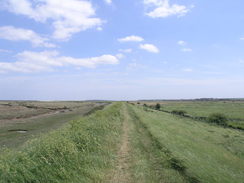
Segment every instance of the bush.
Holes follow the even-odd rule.
[[[176,115],[185,116],[187,112],[183,110],[173,110],[171,113]]]
[[[169,160],[169,162],[172,168],[181,172],[183,172],[187,169],[186,168],[184,165],[183,161],[177,159],[173,157],[172,156]]]
[[[156,111],[157,110],[160,110],[161,107],[159,103],[158,102],[155,106]]]
[[[227,122],[228,120],[225,115],[224,115],[220,113],[212,113],[214,114],[210,114],[207,119],[209,121],[207,122],[213,123],[224,126],[227,126]]]

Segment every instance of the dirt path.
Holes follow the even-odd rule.
[[[125,107],[124,105],[123,110],[124,119],[123,126],[123,133],[122,137],[121,144],[117,157],[117,166],[113,173],[112,177],[110,180],[111,183],[126,183],[131,182],[131,178],[129,168],[129,163],[130,157],[129,159],[130,147],[129,135],[130,129],[129,120],[129,116],[126,105]]]

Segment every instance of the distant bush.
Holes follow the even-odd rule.
[[[161,107],[159,103],[158,102],[155,106],[156,111],[157,110],[160,110]]]
[[[207,119],[208,122],[213,123],[224,126],[227,126],[227,122],[228,120],[226,116],[220,113],[212,113],[214,114],[210,114]]]
[[[187,112],[183,110],[173,110],[171,113],[176,115],[185,116]]]
[[[143,104],[144,107],[148,107],[147,104]]]

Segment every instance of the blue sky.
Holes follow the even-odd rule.
[[[96,0],[3,0],[0,3],[0,99],[37,100],[79,100],[98,99],[121,100],[148,99],[171,99],[213,97],[244,97],[244,0],[202,1],[196,0]]]

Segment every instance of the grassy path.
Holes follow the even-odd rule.
[[[123,134],[121,138],[121,143],[117,157],[117,166],[114,173],[112,179],[109,181],[112,183],[126,183],[131,181],[130,173],[129,169],[130,151],[130,145],[129,134],[131,129],[131,125],[129,123],[129,115],[126,106],[123,106],[122,113],[123,117],[124,115],[123,128]]]
[[[162,159],[160,150],[157,146],[147,130],[140,121],[138,117],[134,112],[133,108],[127,104],[123,104],[122,109],[121,115],[123,116],[123,130],[117,155],[116,164],[116,168],[110,173],[110,177],[108,182],[115,183],[157,183],[176,182],[178,183],[185,182],[180,174],[176,171],[172,169],[165,166],[165,164],[162,164],[161,157]]]

